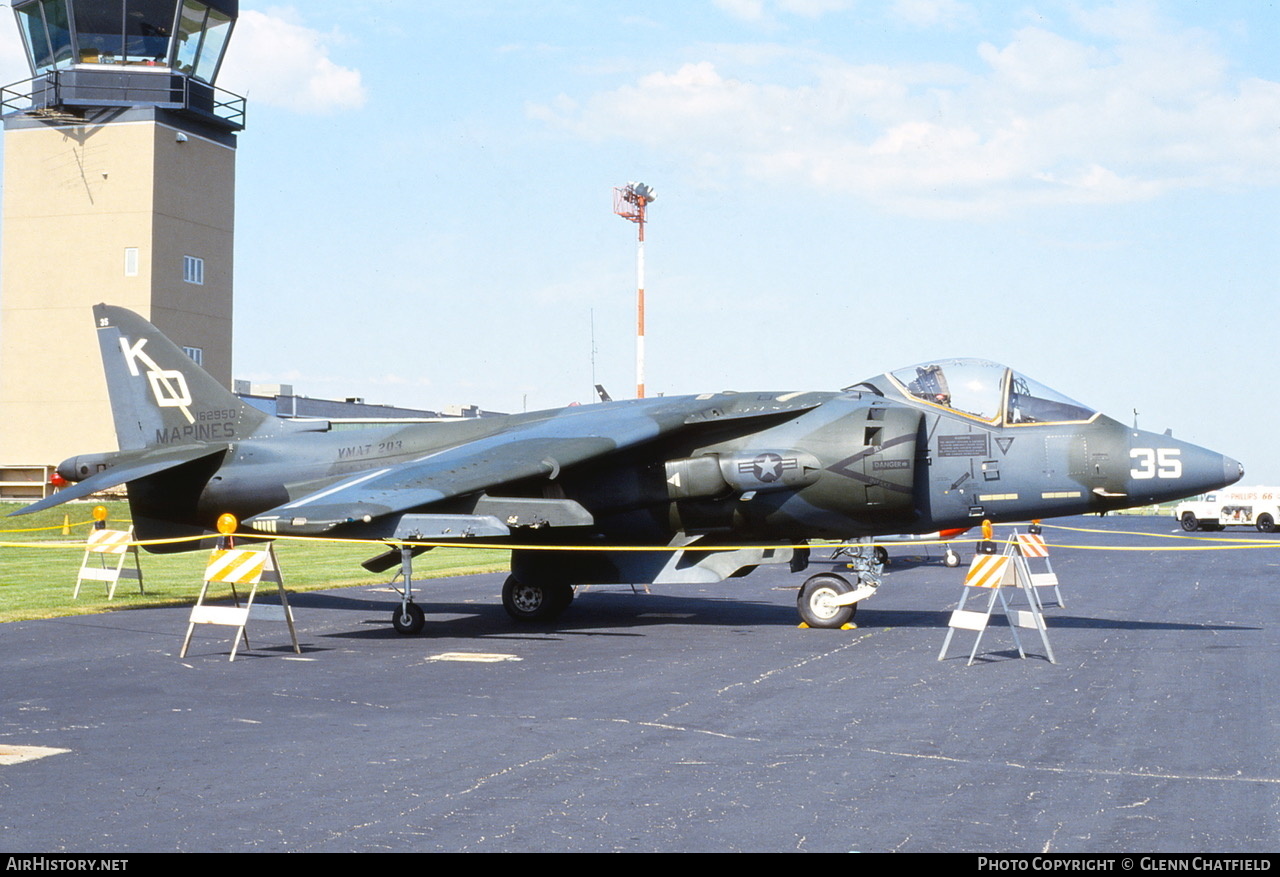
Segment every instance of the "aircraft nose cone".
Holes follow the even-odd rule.
[[[1223,469],[1224,477],[1228,485],[1238,481],[1244,476],[1244,468],[1241,463],[1229,457],[1223,456]]]
[[[1210,450],[1193,446],[1183,446],[1182,453],[1184,464],[1184,481],[1187,487],[1193,488],[1195,493],[1201,493],[1222,488],[1238,481],[1243,477],[1244,471],[1242,464],[1233,458]]]
[[[1170,436],[1136,432],[1131,435],[1129,455],[1130,468],[1128,472],[1127,494],[1133,504],[1170,501],[1213,491],[1237,482],[1243,475],[1243,466],[1236,460],[1212,450],[1174,439]]]

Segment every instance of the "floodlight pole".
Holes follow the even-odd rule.
[[[636,362],[637,398],[645,398],[645,301],[644,254],[645,200],[642,196],[637,199],[639,209],[637,259],[637,327]]]
[[[614,209],[615,213],[638,224],[637,267],[637,331],[636,350],[637,398],[645,398],[645,321],[644,234],[647,205],[657,197],[652,188],[642,183],[628,183],[626,187],[615,188]]]

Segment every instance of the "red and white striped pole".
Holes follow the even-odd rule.
[[[636,352],[637,398],[645,398],[645,305],[644,248],[645,210],[646,198],[640,195],[637,199],[639,213],[638,226],[637,271],[637,331]]]
[[[644,235],[647,205],[656,199],[655,191],[646,184],[633,182],[622,188],[615,188],[614,211],[619,215],[638,224],[637,273],[637,321],[636,364],[637,398],[645,398],[645,318]]]

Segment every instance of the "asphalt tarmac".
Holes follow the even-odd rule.
[[[303,655],[293,655],[283,623],[251,621],[252,649],[229,664],[230,629],[202,625],[185,660],[177,658],[189,609],[158,609],[0,625],[4,669],[0,710],[0,844],[6,852],[285,851],[775,851],[1267,852],[1280,848],[1279,590],[1280,538],[1243,530],[1220,534],[1272,547],[1224,551],[1054,551],[1066,607],[1047,609],[1048,635],[1058,663],[1050,664],[1034,630],[1021,632],[1029,656],[1021,659],[998,611],[972,666],[965,665],[974,634],[958,631],[947,660],[937,660],[966,569],[950,569],[911,546],[894,546],[885,584],[860,610],[852,631],[798,629],[794,597],[804,576],[770,568],[718,585],[655,587],[649,596],[618,586],[587,589],[555,625],[516,627],[499,606],[499,574],[430,582],[419,595],[428,613],[425,634],[404,638],[390,628],[393,594],[363,587],[293,597]],[[1118,531],[1177,534],[1171,519],[1111,517],[1054,522],[1108,532],[1045,531],[1051,543],[1145,547],[1224,544],[1125,535]],[[12,763],[26,746],[66,751]]]

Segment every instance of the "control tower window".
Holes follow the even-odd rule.
[[[78,56],[76,60],[80,63],[97,63],[110,64],[122,61],[124,56],[123,3],[88,2],[90,0],[73,0],[72,5],[78,39]]]
[[[32,59],[33,67],[37,75],[58,67],[65,67],[72,63],[72,47],[66,0],[43,0],[15,7],[22,35]]]
[[[231,32],[232,17],[197,0],[184,0],[178,20],[178,41],[175,60],[176,69],[206,82],[213,83],[225,47]]]
[[[126,0],[124,18],[126,63],[143,64],[167,64],[175,7],[173,0]]]
[[[77,39],[77,63],[149,65],[167,66],[168,62],[177,0],[118,0],[114,2],[99,0],[71,0]]]

